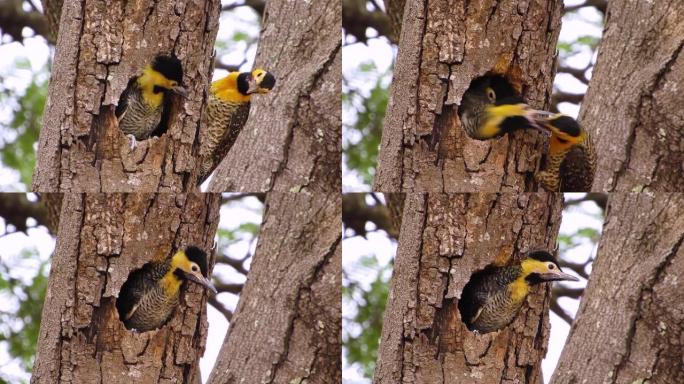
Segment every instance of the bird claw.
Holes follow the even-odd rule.
[[[130,145],[130,152],[134,151],[136,148],[138,144],[137,145],[137,141],[134,135],[130,134],[126,136],[131,140]]]

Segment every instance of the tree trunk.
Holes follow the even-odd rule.
[[[198,149],[195,143],[203,109],[205,91],[211,75],[212,55],[218,23],[220,0],[204,0],[179,4],[170,1],[146,2],[69,0],[64,2],[56,51],[40,138],[33,190],[40,192],[74,191],[97,192],[181,192],[195,188],[197,176],[196,161]],[[140,74],[143,68],[159,54],[173,54],[181,60],[184,70],[184,82],[189,93],[187,98],[173,97],[168,131],[158,139],[143,140],[134,151],[130,151],[129,140],[118,127],[113,110],[129,80]]]
[[[523,97],[536,108],[548,106],[555,71],[554,64],[563,1],[529,2],[487,0],[478,2],[407,0],[402,26],[399,50],[383,131],[374,190],[388,192],[410,191],[423,192],[454,192],[523,191],[536,190],[533,176],[545,146],[545,139],[535,131],[518,132],[499,139],[484,141],[470,139],[460,127],[457,111],[461,98],[473,79],[488,72],[503,74],[522,91]],[[433,150],[429,147],[431,143],[438,143]]]
[[[501,264],[512,258],[519,260],[525,251],[537,248],[554,250],[561,217],[562,194],[430,194],[409,194],[406,199],[399,242],[384,323],[374,383],[514,383],[541,383],[541,361],[546,352],[549,333],[549,305],[550,289],[542,285],[535,288],[513,323],[497,333],[477,335],[467,330],[461,319],[457,306],[461,291],[473,273],[492,263]]]
[[[250,272],[219,356],[208,383],[339,383],[341,379],[341,298],[340,294],[341,278],[341,201],[339,194],[310,196],[303,194],[269,193],[267,197],[265,215]]]
[[[42,4],[43,12],[46,17],[47,22],[48,34],[44,37],[49,41],[55,42],[58,35],[59,29],[59,25],[63,0],[42,0]]]
[[[275,89],[265,97],[254,98],[249,119],[231,150],[216,170],[209,186],[208,191],[283,192],[338,193],[341,188],[341,106],[340,102],[341,84],[341,5],[339,0],[315,1],[268,0],[264,15],[264,28],[261,33],[256,61],[257,65],[273,72],[277,80]]]
[[[393,35],[391,40],[397,41],[401,35],[401,28],[406,0],[384,0],[385,9],[389,19],[390,23],[390,27]]]
[[[591,278],[584,294],[574,323],[552,380],[553,384],[562,383],[684,383],[684,363],[682,359],[682,325],[684,321],[684,303],[678,281],[684,274],[684,198],[681,194],[617,194],[610,195],[607,217],[596,260],[593,264]]]
[[[42,319],[32,383],[129,383],[133,381],[143,383],[164,383],[195,382],[199,374],[199,359],[203,352],[207,329],[205,299],[202,288],[196,285],[188,286],[173,317],[159,330],[142,333],[128,332],[119,318],[115,304],[120,289],[130,272],[141,267],[163,252],[166,257],[186,245],[196,245],[206,250],[212,247],[219,217],[220,195],[126,194],[66,194],[63,201],[60,224]],[[212,255],[209,265],[214,264]]]
[[[681,86],[684,82],[684,18],[684,2],[677,0],[649,2],[634,0],[610,0],[604,33],[591,83],[582,104],[581,122],[596,138],[599,159],[594,189],[602,191],[640,191],[645,190],[678,192],[684,190],[684,139],[682,132],[684,117]]]

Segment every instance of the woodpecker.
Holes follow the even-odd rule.
[[[256,93],[263,94],[270,92],[275,85],[275,77],[270,73],[262,69],[257,69],[251,72],[231,72],[227,76],[212,83],[209,94],[207,114],[208,120],[206,132],[200,136],[200,155],[201,163],[199,184],[206,180],[231,148],[247,121],[249,113],[252,95]]]
[[[548,251],[536,250],[528,253],[522,261],[511,266],[488,267],[481,271],[474,274],[469,282],[465,285],[458,306],[463,320],[469,330],[482,334],[497,331],[511,323],[522,306],[532,286],[542,283],[562,280],[571,281],[580,281],[576,277],[562,272],[554,258]]]
[[[131,140],[131,150],[137,146],[137,140],[144,140],[149,138],[159,127],[165,108],[168,112],[169,104],[169,93],[174,92],[184,97],[188,94],[182,84],[183,71],[181,63],[177,58],[169,56],[158,56],[144,68],[142,74],[130,80],[120,99],[115,111],[120,128]]]
[[[487,140],[500,137],[507,133],[520,129],[533,128],[544,132],[537,122],[537,111],[528,106],[511,85],[504,77],[495,75],[476,78],[464,94],[458,112],[462,127],[471,138],[479,140]]]
[[[542,187],[553,192],[590,192],[595,175],[597,159],[592,140],[588,132],[579,125],[576,120],[569,116],[561,114],[554,114],[545,119],[537,119],[544,129],[548,129],[551,133],[549,152],[546,158],[544,169],[536,174],[535,178]]]
[[[171,257],[163,260],[155,261],[146,264],[140,269],[133,271],[122,287],[116,304],[120,319],[128,329],[134,329],[139,332],[144,332],[160,328],[172,315],[179,303],[180,289],[185,281],[196,283],[217,294],[216,288],[207,277],[207,257],[205,252],[194,246],[189,246],[184,250],[180,250]]]

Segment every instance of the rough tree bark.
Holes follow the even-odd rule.
[[[500,264],[511,258],[520,259],[523,253],[534,248],[554,249],[561,218],[562,194],[529,193],[525,194],[408,194],[405,201],[399,243],[383,327],[378,361],[373,383],[514,383],[541,383],[541,361],[546,351],[549,333],[549,288],[537,286],[512,324],[497,333],[476,335],[468,330],[462,322],[457,306],[461,291],[473,273],[492,263]]]
[[[32,383],[129,383],[133,380],[142,383],[162,383],[195,382],[199,376],[199,359],[204,349],[207,326],[204,294],[200,286],[190,285],[181,300],[181,304],[169,322],[159,330],[143,333],[134,333],[125,329],[114,304],[120,288],[132,270],[139,268],[163,251],[167,257],[176,249],[192,244],[208,250],[212,247],[219,217],[220,196],[211,194],[184,195],[164,194],[89,194],[66,194],[63,201],[59,229],[42,319]]]
[[[634,0],[616,0],[609,2],[606,25],[591,83],[583,102],[580,114],[580,122],[595,135],[597,142],[599,164],[594,185],[594,190],[607,191],[640,191],[646,189],[658,191],[684,191],[684,135],[682,131],[684,117],[681,86],[684,82],[684,17],[684,2],[677,0],[650,2]]]
[[[437,0],[406,0],[399,49],[383,131],[374,190],[386,192],[410,191],[423,192],[456,192],[521,191],[536,190],[533,175],[545,146],[545,139],[537,132],[520,132],[492,141],[478,141],[469,138],[460,127],[457,111],[461,98],[473,79],[489,72],[503,74],[522,91],[523,96],[534,108],[546,107],[549,101],[554,73],[555,54],[562,10],[562,0],[524,2],[487,0],[477,2]],[[440,142],[433,150],[428,147],[433,140]]]
[[[269,193],[267,197],[265,214],[256,251],[252,263],[249,275],[217,361],[208,382],[213,383],[339,383],[341,379],[341,295],[341,200],[339,194],[309,196],[304,194]]]
[[[341,187],[341,106],[339,96],[341,92],[341,6],[339,0],[314,1],[269,0],[264,15],[264,28],[260,36],[256,65],[272,71],[277,79],[276,88],[266,97],[255,98],[250,113],[250,118],[230,152],[216,170],[208,188],[209,191],[283,192],[338,193]]]
[[[212,55],[219,15],[220,1],[212,0],[174,2],[170,1],[146,2],[69,0],[64,2],[55,57],[40,137],[36,169],[34,173],[33,190],[40,192],[74,191],[103,192],[181,192],[195,188],[197,174],[196,159],[199,150],[195,144],[213,60]],[[159,138],[142,142],[134,152],[129,150],[129,141],[118,128],[114,114],[114,107],[130,79],[141,73],[142,68],[157,55],[173,53],[181,60],[184,68],[184,82],[189,92],[188,98],[174,97],[168,132]]]
[[[680,280],[684,273],[684,195],[659,193],[654,195],[615,193],[610,195],[607,219],[590,280],[551,383],[680,383],[684,382],[684,363],[682,359],[684,328],[684,304]]]

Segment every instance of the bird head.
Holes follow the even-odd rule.
[[[255,69],[250,73],[248,72],[240,73],[237,82],[238,90],[245,95],[250,95],[254,93],[260,93],[264,94],[269,92],[275,86],[275,77],[270,73],[262,69]]]
[[[525,259],[521,261],[522,273],[529,285],[533,285],[546,282],[557,281],[580,281],[577,277],[562,272],[553,255],[546,251],[540,250],[536,250],[528,253]]]
[[[538,123],[535,118],[538,117],[536,110],[527,105],[514,88],[503,76],[495,75],[488,75],[475,79],[465,94],[459,109],[460,120],[470,119],[475,115],[482,115],[477,139],[483,139],[496,137],[520,129],[533,128],[548,134]]]
[[[270,73],[261,69],[257,69],[251,72],[231,72],[225,77],[212,82],[210,90],[210,93],[222,101],[236,103],[245,103],[250,102],[251,95],[255,93],[268,93],[275,85],[275,77]]]
[[[174,92],[182,96],[187,96],[187,90],[182,86],[183,71],[181,63],[177,58],[170,56],[160,56],[155,57],[154,61],[143,70],[143,76],[141,76],[139,81],[143,87],[147,86],[151,88],[155,94],[165,90]]]
[[[553,138],[563,143],[577,144],[583,140],[583,130],[576,120],[569,116],[562,114],[552,114],[542,111],[538,111],[537,116],[538,114],[537,120],[541,126],[549,131]]]
[[[216,288],[207,277],[207,256],[205,252],[194,246],[189,246],[184,250],[180,250],[171,258],[171,267],[174,274],[179,277],[196,283],[212,291],[216,294],[217,292]]]

